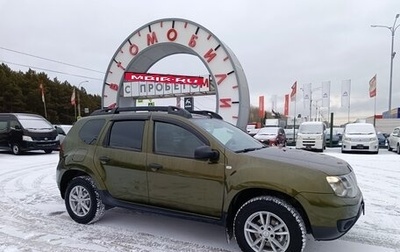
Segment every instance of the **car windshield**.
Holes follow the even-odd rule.
[[[297,130],[291,129],[284,129],[286,135],[290,135],[297,134]]]
[[[375,134],[375,130],[373,126],[372,125],[356,124],[350,124],[346,126],[346,133],[352,135],[370,135]]]
[[[53,127],[53,125],[42,119],[34,117],[28,117],[24,116],[26,117],[19,118],[19,121],[24,128],[27,129],[52,129]]]
[[[278,128],[272,127],[264,127],[266,128],[261,128],[258,132],[257,134],[260,135],[277,135],[278,133]]]
[[[343,132],[343,128],[332,128],[332,131],[333,135],[341,135]],[[328,127],[325,131],[326,134],[330,134],[331,129],[329,128]]]
[[[223,145],[227,148],[235,152],[244,152],[251,151],[259,149],[266,147],[266,146],[243,131],[233,125],[222,120],[216,119],[199,119],[193,119],[193,122],[208,132]]]
[[[321,134],[323,131],[323,126],[320,124],[301,124],[299,128],[299,133],[306,134]]]

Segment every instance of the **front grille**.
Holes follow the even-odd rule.
[[[315,146],[315,141],[313,140],[303,140],[303,145],[308,146]]]
[[[351,149],[358,150],[369,149],[369,146],[359,145],[355,146],[351,146]]]
[[[31,136],[33,141],[55,141],[57,136],[57,133],[55,132],[45,132],[41,133],[35,132],[36,133],[31,132],[30,135]]]

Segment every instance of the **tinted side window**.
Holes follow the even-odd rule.
[[[142,141],[145,121],[115,121],[110,131],[109,142],[108,146],[116,148],[125,148],[132,149],[141,150],[142,146]]]
[[[155,122],[154,135],[154,151],[155,153],[194,158],[194,149],[200,146],[205,145],[196,135],[184,128],[176,125],[167,123],[159,122]]]
[[[0,118],[0,132],[7,132],[8,124],[8,120],[5,118]]]
[[[21,127],[21,126],[19,122],[15,120],[11,120],[10,123],[10,128],[11,128],[15,129],[17,125],[18,126]]]
[[[95,120],[90,120],[85,123],[82,127],[79,133],[79,136],[82,141],[88,144],[94,144],[96,141],[100,132],[103,127],[105,123],[105,119],[93,119]]]

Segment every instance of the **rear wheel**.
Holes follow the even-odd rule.
[[[52,150],[44,150],[45,153],[48,154],[52,153]]]
[[[396,150],[397,154],[400,154],[400,144],[397,144],[397,149]]]
[[[268,196],[263,196],[254,198],[245,203],[238,211],[235,217],[234,224],[234,233],[238,244],[242,251],[247,252],[258,251],[285,252],[283,251],[299,252],[304,250],[306,243],[306,232],[305,225],[300,215],[295,208],[279,198]]]
[[[388,141],[388,151],[392,151],[392,147],[391,149],[390,145]]]
[[[88,176],[81,176],[73,179],[69,184],[66,190],[65,200],[65,204],[68,212],[71,218],[75,221],[79,223],[86,224],[92,223],[96,221],[102,217],[105,211],[105,207],[103,203],[97,190],[93,180]]]

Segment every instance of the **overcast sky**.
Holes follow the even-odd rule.
[[[101,95],[105,72],[115,51],[130,34],[147,23],[164,18],[183,18],[198,23],[212,32],[234,52],[244,69],[249,87],[251,105],[258,106],[258,97],[264,94],[267,111],[271,106],[271,96],[277,95],[279,112],[283,112],[283,96],[288,93],[296,80],[300,89],[304,83],[312,83],[313,98],[319,106],[322,81],[331,81],[331,110],[337,119],[347,119],[347,109],[341,107],[341,81],[351,79],[350,119],[367,117],[374,113],[374,99],[368,97],[369,80],[377,73],[376,113],[380,114],[388,109],[391,38],[389,28],[371,28],[372,24],[392,26],[396,15],[400,10],[400,0],[293,0],[257,1],[243,0],[213,1],[209,0],[195,1],[182,0],[178,1],[86,0],[57,1],[53,0],[0,0],[0,60],[14,70],[26,71],[29,67],[38,72],[46,72],[51,79],[65,80],[76,86],[83,81],[90,81],[81,85],[90,93]],[[196,75],[208,74],[199,59],[193,56],[179,55],[161,60],[150,72]],[[400,107],[400,53],[394,60],[393,75],[392,108]],[[301,90],[298,89],[296,113],[304,113]],[[215,108],[215,103],[206,99],[197,104],[207,109]],[[394,51],[400,51],[400,28],[395,37]],[[32,55],[81,67],[74,67],[26,55]],[[292,103],[290,115],[294,111]]]

